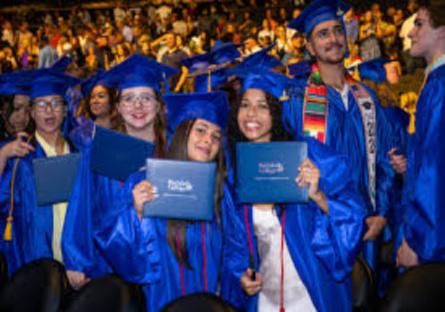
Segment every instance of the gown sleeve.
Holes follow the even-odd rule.
[[[312,139],[307,139],[309,146],[309,156],[315,163],[320,170],[320,190],[324,192],[327,199],[329,213],[326,214],[320,209],[313,207],[316,211],[314,230],[314,234],[311,242],[311,246],[317,257],[335,280],[342,281],[347,278],[352,270],[356,256],[361,246],[361,239],[364,227],[364,219],[366,215],[366,207],[363,199],[357,190],[352,181],[349,173],[351,169],[348,165],[346,156],[339,155],[329,148]],[[312,201],[309,205],[315,205]]]
[[[95,233],[95,240],[106,258],[113,268],[115,272],[127,280],[134,283],[145,284],[153,282],[160,278],[160,254],[155,230],[153,220],[149,218],[138,219],[135,209],[132,202],[132,190],[135,184],[143,179],[143,174],[139,172],[131,176],[124,186],[121,195],[117,201],[114,211],[105,216],[103,221]]]
[[[445,65],[430,74],[430,75],[417,104],[416,123],[416,132],[414,136],[414,145],[409,149],[413,152],[408,158],[408,170],[406,178],[406,183],[409,191],[407,195],[408,199],[404,216],[404,234],[409,245],[417,254],[421,262],[430,261],[445,261],[445,192],[445,142],[443,134],[445,133]]]

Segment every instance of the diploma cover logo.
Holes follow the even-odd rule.
[[[176,180],[168,179],[167,182],[167,187],[169,191],[180,192],[189,192],[193,190],[193,186],[191,182],[187,180]]]
[[[261,162],[259,163],[258,164],[258,172],[262,174],[275,174],[284,172],[284,166],[282,163],[278,162]]]

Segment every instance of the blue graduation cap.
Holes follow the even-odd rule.
[[[117,86],[118,91],[128,88],[144,86],[153,88],[156,92],[160,90],[162,81],[167,84],[167,80],[177,72],[177,70],[173,68],[157,62],[145,56],[138,54],[133,54],[124,61],[107,71],[104,77]]]
[[[292,28],[305,33],[306,37],[308,37],[315,26],[323,22],[331,20],[342,20],[342,16],[350,9],[349,5],[340,0],[314,0],[307,6],[305,8],[298,17],[293,20],[289,22],[288,27]]]
[[[230,74],[238,77],[242,80],[242,84],[241,91],[243,93],[249,89],[259,89],[264,91],[272,95],[278,99],[284,100],[286,86],[288,82],[289,78],[281,74],[270,71],[268,68],[258,67],[254,67],[250,68],[237,68],[230,70]]]
[[[211,63],[214,64],[223,64],[229,62],[230,62],[241,56],[240,52],[237,50],[238,46],[230,42],[225,43],[219,40],[217,40],[210,50]]]
[[[227,75],[227,70],[225,69],[218,69],[218,70],[210,72],[211,73],[199,75],[195,77],[194,86],[194,92],[209,92],[220,86],[226,82],[228,76]]]
[[[169,130],[172,134],[181,123],[188,120],[203,119],[217,125],[222,129],[226,129],[229,110],[229,106],[225,92],[216,91],[218,92],[184,94],[168,94],[163,97],[166,104]]]
[[[308,77],[311,72],[311,66],[310,62],[306,61],[300,61],[302,62],[298,62],[288,65],[288,73],[294,77],[303,78]]]
[[[49,69],[42,69],[36,71],[31,84],[31,91],[30,95],[32,100],[39,97],[54,95],[58,95],[64,97],[66,92],[68,88],[72,87],[80,83],[81,80],[69,75],[56,71]]]
[[[81,85],[81,91],[83,96],[85,97],[89,95],[90,93],[94,88],[95,87],[99,85],[104,87],[109,88],[113,87],[113,82],[106,76],[106,72],[100,69],[99,70],[96,74],[95,74],[84,80]]]
[[[51,69],[62,72],[66,71],[66,70],[70,64],[71,64],[72,60],[70,57],[66,56],[63,56],[55,62],[51,67]]]
[[[280,60],[268,54],[270,51],[274,46],[275,45],[270,45],[270,46],[263,49],[257,52],[251,54],[245,58],[243,60],[238,66],[238,68],[242,67],[244,68],[253,67],[257,67],[257,66],[271,69],[278,66],[282,66],[282,64]]]
[[[352,67],[352,69],[358,69],[360,80],[370,80],[376,83],[380,83],[386,81],[386,70],[384,65],[391,60],[384,58],[375,59],[365,62],[361,63],[356,66]]]
[[[4,74],[0,76],[0,95],[13,95],[17,94],[29,96],[31,89],[31,83],[34,76],[32,71],[26,70],[23,70]]]
[[[203,53],[205,54],[200,54],[183,60],[182,63],[185,66],[189,69],[189,73],[193,73],[197,70],[204,70],[208,68],[210,66],[211,62],[210,53]]]

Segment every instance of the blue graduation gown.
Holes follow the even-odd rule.
[[[113,209],[115,203],[118,199],[122,189],[123,183],[117,180],[98,174],[92,172],[90,168],[91,150],[91,145],[88,146],[83,143],[84,147],[81,154],[81,164],[76,182],[70,199],[63,231],[62,248],[64,263],[67,270],[70,270],[82,272],[89,277],[100,277],[113,271],[94,242],[94,231],[98,228],[102,218]]]
[[[374,92],[365,86],[372,98],[376,108],[377,132],[376,183],[376,210],[374,212],[368,192],[368,173],[365,138],[361,114],[359,108],[353,95],[350,90],[348,97],[348,111],[344,105],[340,93],[328,85],[328,108],[326,144],[339,153],[347,156],[353,170],[350,172],[352,179],[357,186],[364,198],[369,216],[378,215],[388,218],[390,203],[390,192],[394,182],[395,174],[389,162],[388,151],[393,139],[393,129],[388,121],[387,117]],[[284,103],[283,110],[283,122],[290,133],[297,137],[303,135],[303,110],[304,88],[297,84],[289,89],[290,100]],[[378,255],[376,242],[368,242],[365,246],[364,255],[370,265],[375,269]]]
[[[140,221],[137,216],[132,201],[132,190],[135,185],[144,179],[145,172],[138,172],[130,177],[124,186],[122,196],[117,204],[117,211],[104,218],[103,226],[96,233],[96,240],[115,272],[128,281],[143,285],[148,311],[158,311],[166,304],[182,295],[180,272],[180,266],[167,242],[167,220],[158,218],[144,218]],[[211,222],[197,222],[186,225],[186,247],[192,269],[183,268],[183,281],[186,294],[204,291],[204,275],[207,280],[207,292],[216,293],[218,284],[221,260],[222,238],[220,226],[215,220]],[[205,258],[203,247],[203,240],[205,244]],[[204,225],[204,237],[202,234]],[[204,260],[206,270],[204,271]]]
[[[404,205],[404,225],[402,233],[410,246],[417,254],[420,262],[437,261],[445,261],[445,178],[445,140],[443,135],[445,131],[445,65],[441,65],[431,72],[417,102],[416,123],[416,133],[409,138],[408,167],[405,179],[404,197],[406,201]]]
[[[290,204],[283,206],[286,211],[285,238],[293,262],[310,296],[315,307],[319,311],[351,311],[351,288],[350,273],[360,246],[363,229],[363,220],[366,214],[363,200],[351,180],[351,169],[347,164],[346,157],[335,154],[332,150],[312,139],[308,138],[309,148],[309,157],[318,167],[321,173],[320,188],[326,195],[328,203],[329,214],[324,214],[318,206],[311,201],[307,204]],[[244,221],[244,205],[240,205],[226,211],[233,215],[227,218],[224,235],[225,239],[221,295],[238,308],[249,311],[257,311],[258,295],[249,296],[241,289],[240,278],[249,266],[249,253],[247,233]],[[254,251],[255,268],[258,270],[260,261],[256,246],[256,239],[252,231],[251,235]],[[252,219],[252,207],[248,205],[248,216],[250,229],[254,229]],[[233,196],[233,192],[227,192],[224,196]],[[278,216],[282,213],[281,208],[277,208]]]
[[[12,228],[12,241],[6,241],[1,239],[0,247],[8,262],[8,270],[10,275],[25,264],[36,259],[47,257],[52,258],[53,256],[52,246],[53,226],[53,208],[51,205],[45,206],[37,206],[36,193],[33,176],[32,159],[46,157],[45,153],[40,144],[35,143],[35,151],[30,153],[21,159],[16,173],[14,193],[14,208]],[[0,180],[0,233],[3,235],[10,206],[10,186],[13,168],[16,158],[8,160],[5,170]]]

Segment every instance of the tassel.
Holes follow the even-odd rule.
[[[413,112],[411,113],[409,113],[410,118],[409,122],[408,131],[409,134],[414,134],[416,130],[415,125],[415,113]]]
[[[12,216],[8,216],[4,232],[3,239],[6,241],[11,241],[12,239],[12,224],[13,218]]]

